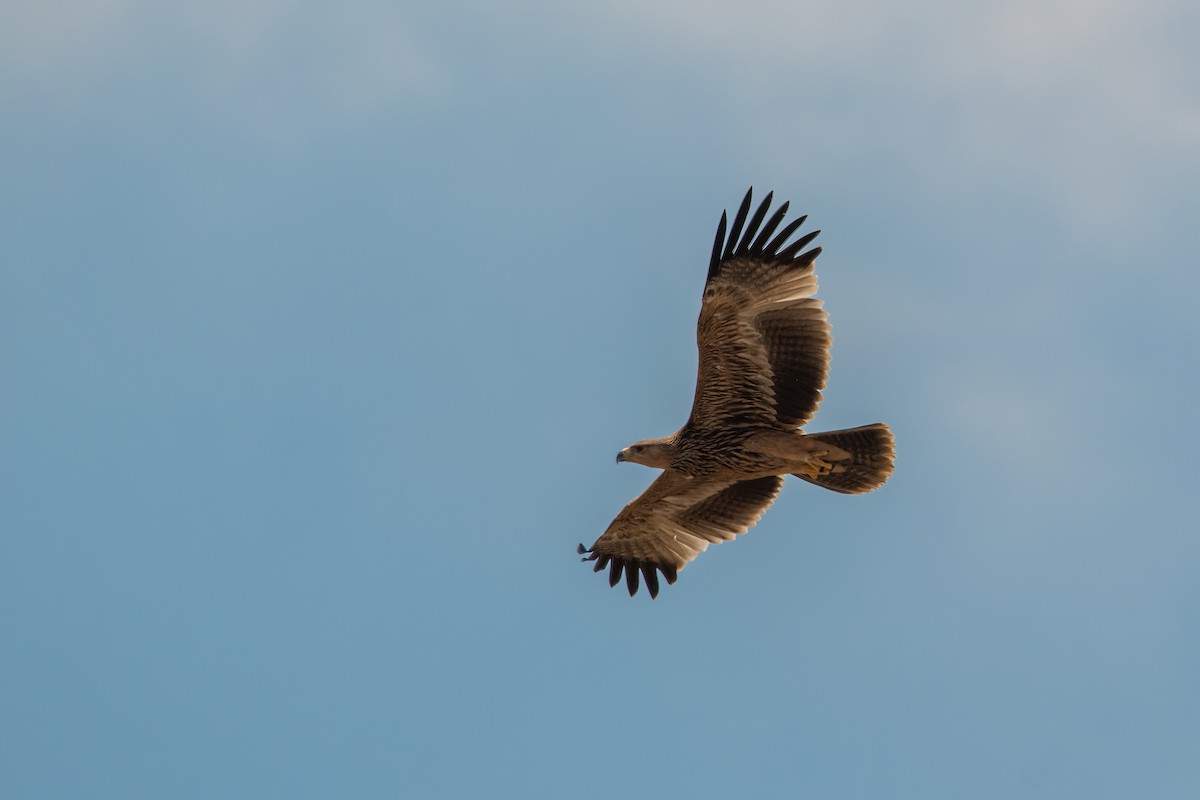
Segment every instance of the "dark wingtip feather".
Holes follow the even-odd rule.
[[[798,266],[805,266],[815,258],[820,248],[796,256],[820,231],[815,231],[792,243],[787,241],[808,218],[804,215],[789,223],[776,235],[776,230],[785,220],[790,204],[787,200],[768,217],[774,194],[769,192],[750,217],[754,187],[749,188],[729,226],[727,213],[723,212],[714,242],[707,277],[709,282],[718,274],[724,262],[736,256],[745,256],[765,258],[773,262],[792,262]]]
[[[721,256],[727,224],[727,215],[723,210],[714,242],[707,278],[710,279],[716,274],[721,261]]]
[[[659,592],[659,582],[655,566],[649,563],[641,565],[642,573],[648,590],[652,599],[656,599]]]
[[[764,253],[769,256],[776,257],[779,249],[790,237],[807,219],[807,215],[803,215],[798,218],[787,225],[777,236],[764,246]]]
[[[805,235],[790,244],[784,249],[779,252],[779,257],[783,259],[795,260],[799,252],[819,235],[820,230],[816,230]]]
[[[616,587],[623,576],[630,596],[635,596],[643,580],[652,599],[657,599],[661,586],[658,573],[660,570],[668,585],[672,585],[677,581],[678,567],[672,564],[656,564],[639,559],[626,559],[592,551],[592,556],[583,560],[595,560],[593,571],[598,573],[610,566],[608,580],[610,587]]]
[[[765,217],[773,199],[773,192],[769,192],[766,196],[755,212],[753,216],[747,224],[741,239],[735,251],[738,254],[746,254],[750,251],[751,241],[756,235],[762,222]]]
[[[736,214],[733,222],[722,258],[724,260],[731,257],[737,244],[751,204],[752,198],[753,187],[750,187],[741,204]]]
[[[749,249],[752,254],[763,254],[763,249],[765,244],[785,217],[790,205],[790,201],[785,201],[781,205],[763,227],[757,237],[751,245]]]
[[[610,587],[615,587],[621,578],[623,567],[623,562],[619,559],[614,559],[612,562],[612,567],[610,571],[609,581]]]
[[[587,548],[580,542],[577,547],[577,554],[583,555],[589,552]]]

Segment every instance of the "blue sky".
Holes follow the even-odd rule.
[[[988,4],[847,2],[415,4],[77,1],[9,4],[0,14],[0,538],[0,786],[5,797],[766,797],[1193,798],[1200,789],[1200,598],[1194,492],[1200,327],[1196,321],[1200,115],[1195,4],[1065,1]],[[887,420],[898,436],[897,474],[883,490],[865,497],[834,496],[794,480],[751,534],[706,552],[655,602],[613,591],[574,556],[653,475],[612,458],[628,442],[671,432],[687,415],[695,376],[694,325],[714,225],[750,185],[788,200],[822,230],[819,272],[835,335],[831,382],[815,430]]]

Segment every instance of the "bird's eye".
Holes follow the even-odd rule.
[[[643,451],[644,450],[644,446],[638,445],[634,447],[634,451],[639,453]]]

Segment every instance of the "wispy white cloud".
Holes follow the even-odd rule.
[[[1155,208],[1175,198],[1155,196],[1166,186],[1200,178],[1200,85],[1190,78],[1200,71],[1200,55],[1182,31],[1195,25],[1197,14],[1184,3],[1165,0],[1134,5],[1116,0],[1062,0],[969,4],[936,1],[900,5],[874,0],[789,4],[760,0],[736,4],[712,0],[693,3],[604,3],[589,12],[618,35],[639,41],[632,58],[690,62],[696,74],[714,85],[714,114],[756,122],[747,133],[771,173],[789,165],[806,175],[819,168],[812,154],[835,166],[884,158],[903,162],[915,189],[957,198],[1015,185],[1058,213],[1060,223],[1082,231],[1126,218],[1152,224]],[[807,147],[798,148],[798,131]]]
[[[319,4],[299,6],[274,0],[259,0],[248,5],[236,0],[221,0],[180,11],[179,24],[197,43],[205,55],[214,81],[231,82],[246,74],[276,78],[275,69],[285,72],[319,98],[347,109],[368,109],[408,95],[435,91],[444,77],[431,53],[424,49],[403,14],[390,5],[369,3],[335,7]]]
[[[1181,0],[1153,0],[1135,5],[1119,0],[1016,0],[988,5],[931,0],[902,5],[876,0],[818,0],[800,5],[772,0],[666,0],[654,3],[608,0],[566,6],[531,0],[499,7],[472,2],[422,10],[365,0],[339,5],[258,0],[165,5],[135,0],[21,0],[0,27],[0,102],[17,94],[70,103],[121,75],[167,71],[184,97],[213,111],[210,117],[280,141],[371,117],[376,112],[457,90],[468,98],[473,75],[522,63],[518,83],[591,70],[621,84],[622,96],[663,89],[664,82],[639,79],[667,72],[708,92],[713,105],[713,125],[730,127],[733,142],[780,179],[883,162],[895,178],[948,202],[1007,191],[1046,208],[1062,224],[1082,232],[1123,219],[1152,225],[1157,211],[1200,176],[1200,57],[1184,31],[1195,28],[1198,14]],[[648,125],[657,102],[669,113],[669,101],[647,97]]]
[[[398,9],[386,4],[298,5],[275,0],[217,0],[201,4],[160,5],[126,0],[73,0],[69,2],[20,3],[0,30],[0,67],[8,77],[0,87],[0,103],[20,97],[33,98],[52,106],[86,106],[87,98],[116,84],[127,85],[165,75],[179,103],[196,108],[216,124],[237,125],[249,134],[285,142],[306,132],[357,121],[413,98],[435,95],[445,88],[446,74]]]
[[[1083,228],[1137,213],[1164,177],[1158,167],[1200,176],[1200,90],[1184,77],[1200,65],[1193,49],[1173,37],[1178,7],[1171,3],[1130,4],[1118,2],[1084,3],[1077,0],[1056,0],[1048,3],[1024,2],[975,6],[970,37],[945,37],[914,73],[918,84],[934,94],[959,100],[959,112],[950,119],[967,138],[968,151],[979,157],[999,156],[999,164],[1027,163],[1050,179],[1040,185],[1053,191],[1069,222]],[[1180,61],[1191,62],[1192,70],[1182,70]]]
[[[0,80],[0,97],[22,90],[59,91],[85,80],[92,71],[103,66],[117,56],[121,47],[122,29],[132,17],[133,2],[129,0],[46,0],[46,2],[18,2],[6,4],[0,29],[0,71],[5,77]]]

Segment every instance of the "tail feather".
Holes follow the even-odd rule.
[[[807,439],[829,444],[850,454],[848,459],[833,460],[833,469],[830,473],[813,478],[799,473],[793,473],[797,477],[821,487],[842,493],[856,494],[869,492],[883,485],[893,472],[895,451],[893,437],[887,425],[882,423],[869,425],[850,429],[805,435]]]

